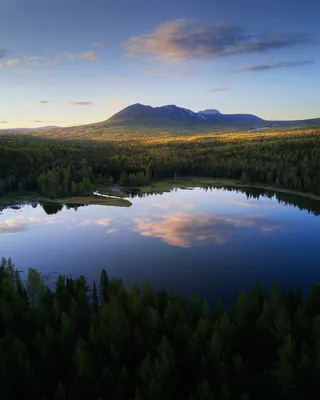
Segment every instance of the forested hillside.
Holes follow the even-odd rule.
[[[314,286],[303,304],[301,291],[282,292],[275,288],[266,292],[255,286],[250,293],[240,295],[235,305],[227,311],[220,302],[212,309],[204,302],[194,299],[187,302],[174,293],[162,291],[155,293],[148,285],[126,289],[120,280],[110,280],[103,269],[99,284],[93,283],[91,291],[85,278],[74,279],[59,276],[54,291],[49,290],[36,270],[30,269],[25,284],[10,260],[2,259],[0,267],[0,398],[4,400],[18,400],[26,398],[36,400],[211,400],[288,399],[292,400],[311,399],[320,389],[320,285]]]
[[[66,141],[43,139],[26,136],[6,135],[0,136],[0,193],[13,192],[36,191],[52,198],[70,195],[83,195],[91,193],[93,185],[99,181],[120,183],[125,185],[140,186],[150,181],[177,176],[199,176],[215,178],[228,178],[237,180],[244,184],[259,183],[320,195],[320,136],[317,130],[296,131],[290,132],[253,133],[232,135],[206,135],[191,137],[171,137],[159,139],[156,137],[132,141],[128,140],[92,141]]]

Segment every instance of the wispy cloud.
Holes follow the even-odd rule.
[[[299,35],[287,35],[277,34],[261,35],[249,34],[238,27],[234,26],[221,24],[210,26],[206,26],[199,22],[184,20],[175,20],[161,25],[152,32],[148,34],[137,36],[131,38],[123,44],[128,54],[136,56],[151,55],[161,60],[176,62],[188,60],[209,59],[237,54],[242,54],[258,52],[265,52],[278,49],[289,48],[307,42],[306,38]]]
[[[111,221],[111,219],[109,218],[103,218],[98,220],[97,221],[96,219],[95,224],[101,226],[105,226],[103,227],[110,225]]]
[[[180,68],[167,68],[169,69],[161,68],[149,70],[147,72],[148,75],[165,75],[184,76],[188,75],[193,72],[194,72],[194,70],[188,66],[183,66]]]
[[[62,103],[77,106],[87,106],[92,104],[92,102],[86,101],[75,101],[61,102],[63,101],[59,102]],[[53,103],[53,101],[45,100],[35,100],[37,101],[32,101],[32,103],[37,104],[43,105],[44,104]],[[32,121],[35,122],[42,122],[40,121]],[[58,101],[57,103],[59,103]]]
[[[314,63],[314,61],[308,60],[304,61],[291,61],[287,62],[285,61],[281,61],[274,63],[255,65],[249,65],[236,69],[235,72],[257,71],[264,71],[274,69],[285,68],[300,67],[312,64]]]
[[[30,221],[36,223],[40,223],[41,221],[42,223],[41,218],[40,216],[32,216],[28,218],[29,220]]]
[[[69,59],[74,60],[80,59],[84,60],[88,60],[95,61],[100,59],[100,57],[93,51],[87,51],[89,52],[79,53],[68,53],[67,55]]]
[[[118,232],[118,229],[116,228],[112,228],[108,230],[107,233],[108,234],[112,234]]]
[[[9,67],[18,67],[22,65],[23,63],[22,59],[11,59],[7,61],[6,61],[5,65]]]
[[[15,234],[26,230],[27,228],[27,224],[24,222],[18,220],[6,219],[8,220],[0,221],[0,234]]]
[[[127,104],[122,101],[118,99],[114,98],[110,98],[109,100],[108,98],[108,103],[115,106],[120,107],[125,106],[123,105]]]
[[[9,122],[5,121],[0,121],[0,124],[7,124]]]
[[[51,102],[47,100],[34,100],[36,101],[32,101],[32,103],[37,104],[46,104]]]
[[[9,52],[7,49],[4,49],[0,48],[0,59],[6,57]]]
[[[42,123],[42,121],[40,120],[35,120],[31,122],[38,123]]]
[[[1,66],[9,68],[15,68],[19,67],[30,68],[37,68],[43,65],[46,66],[50,65],[57,62],[58,61],[57,59],[51,60],[38,57],[26,57],[22,58],[15,58],[9,59],[1,64]]]
[[[223,87],[221,88],[213,88],[208,90],[208,92],[214,93],[216,92],[227,91],[231,89],[228,87]]]
[[[193,70],[192,68],[188,66],[184,66],[176,70],[177,75],[181,76],[185,76],[190,74],[194,72],[194,68]]]
[[[114,82],[118,80],[118,77],[114,75],[110,75],[105,78],[109,81],[110,81]]]
[[[90,44],[94,47],[101,47],[99,48],[104,47],[104,44],[101,42],[93,42]]]
[[[89,60],[98,60],[100,58],[95,52],[91,51],[83,53],[78,56],[82,59]]]
[[[79,225],[85,227],[91,225],[96,225],[106,227],[113,221],[109,218],[102,218],[100,219],[94,220],[86,219],[82,221],[81,221]]]
[[[74,101],[72,102],[68,102],[66,103],[70,105],[81,106],[87,106],[92,104],[92,102],[84,101]]]
[[[149,75],[161,75],[165,73],[165,70],[161,68],[157,69],[148,70],[147,73]]]

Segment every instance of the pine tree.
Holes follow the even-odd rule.
[[[99,309],[99,300],[96,286],[96,282],[94,280],[93,284],[92,295],[92,309],[94,313],[98,313]]]
[[[110,298],[109,287],[110,283],[109,278],[107,272],[103,269],[100,275],[100,297],[101,301],[108,302]]]

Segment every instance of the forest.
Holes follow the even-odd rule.
[[[213,307],[194,297],[187,301],[175,294],[164,291],[155,292],[147,285],[126,288],[121,280],[110,279],[106,271],[102,269],[99,282],[93,282],[91,287],[84,276],[77,278],[59,276],[54,287],[50,289],[36,270],[30,268],[23,281],[10,259],[2,259],[0,265],[0,398],[6,400],[28,398],[36,400],[164,400],[188,400],[311,399],[320,389],[320,285],[313,286],[305,298],[299,290],[280,291],[276,286],[264,291],[257,283],[248,294],[240,294],[235,304],[227,310],[220,301]]]
[[[167,178],[188,176],[233,179],[247,185],[259,183],[277,188],[281,188],[320,195],[320,137],[318,129],[313,130],[272,133],[258,133],[198,136],[185,138],[177,137],[157,139],[153,138],[137,140],[102,140],[63,140],[40,138],[13,134],[0,136],[0,196],[10,192],[20,193],[35,192],[50,198],[69,196],[80,196],[91,194],[94,187],[99,181],[110,184],[115,182],[127,186],[139,187],[153,181]]]

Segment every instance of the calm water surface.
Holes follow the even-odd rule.
[[[56,273],[84,275],[91,281],[98,278],[103,267],[111,277],[122,278],[127,285],[148,282],[156,289],[176,290],[182,295],[188,297],[193,293],[212,302],[221,297],[227,303],[234,300],[241,291],[248,290],[257,280],[266,286],[277,284],[283,288],[301,288],[305,291],[311,285],[320,281],[320,217],[316,215],[320,210],[319,203],[312,202],[311,207],[315,213],[287,204],[280,203],[275,196],[248,197],[246,193],[232,191],[195,189],[191,190],[179,190],[161,195],[131,199],[133,204],[130,208],[91,206],[68,209],[65,205],[59,213],[55,208],[38,205],[25,205],[18,209],[7,209],[0,213],[0,256],[11,257],[18,269],[25,271],[32,265],[53,281]],[[292,203],[302,203],[309,205],[307,200],[292,198]]]

